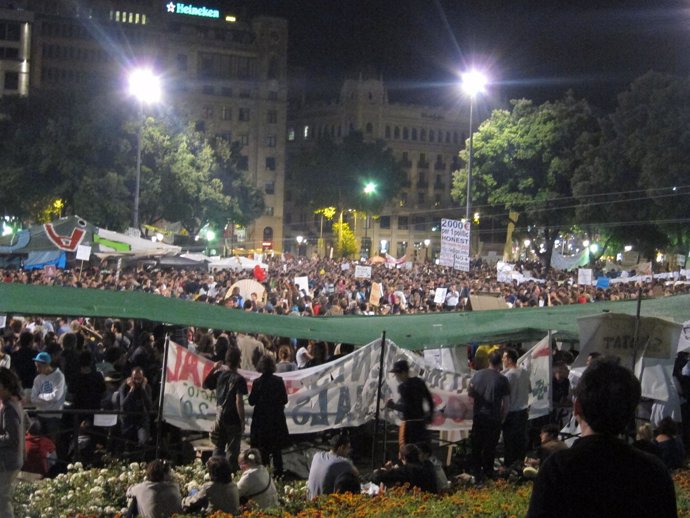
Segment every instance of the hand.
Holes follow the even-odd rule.
[[[218,361],[214,364],[213,369],[216,370],[217,370],[221,368],[223,364],[223,362],[222,361]]]

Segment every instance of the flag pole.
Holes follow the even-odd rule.
[[[634,373],[637,358],[637,353],[639,336],[641,321],[641,306],[643,290],[641,286],[638,291],[637,304],[635,326],[634,330],[633,345],[633,356],[632,369]]]
[[[379,369],[377,390],[376,407],[374,425],[374,431],[372,441],[371,468],[373,472],[375,468],[376,450],[378,435],[380,416],[380,407],[383,378],[384,363],[386,339],[386,332],[383,330],[381,341],[381,348],[379,364]]]
[[[165,385],[166,381],[168,352],[169,350],[170,337],[169,333],[166,333],[165,340],[164,353],[162,369],[157,418],[156,452],[156,458],[160,458],[162,431],[162,427],[163,421],[162,421],[164,401]]]

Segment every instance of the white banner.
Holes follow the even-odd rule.
[[[469,271],[471,223],[448,219],[443,218],[441,229],[441,249],[439,257],[439,264],[442,266],[449,266],[462,271]]]
[[[552,357],[549,336],[546,336],[534,346],[524,355],[518,360],[518,364],[529,372],[532,389],[529,398],[529,419],[533,419],[550,414],[552,401],[551,392],[552,368]]]
[[[634,339],[635,317],[630,315],[607,313],[578,319],[580,342],[580,352],[572,366],[577,367],[584,366],[589,353],[596,351],[606,356],[614,356],[620,358],[621,364],[634,371],[641,380],[642,388],[642,397],[664,401],[668,401],[674,360],[682,329],[680,324],[653,317],[641,317],[636,348]]]
[[[355,270],[354,278],[359,278],[370,279],[371,277],[372,267],[370,266],[356,265]]]
[[[336,361],[307,369],[278,374],[285,382],[288,395],[288,403],[285,408],[288,427],[291,434],[316,432],[328,429],[361,425],[375,417],[376,397],[380,359],[380,341],[375,341]],[[214,421],[216,408],[215,392],[202,389],[203,381],[212,368],[212,362],[170,341],[164,397],[163,416],[168,423],[186,430],[210,431]],[[406,358],[413,371],[425,380],[434,398],[437,412],[430,428],[440,430],[468,429],[471,425],[472,404],[467,393],[468,377],[428,366],[422,357],[399,348],[388,340],[384,362],[385,374],[382,388],[381,417],[393,422],[397,421],[397,412],[382,409],[386,399],[398,399],[397,382],[390,370],[397,359]],[[259,373],[240,370],[251,392],[251,382],[258,377]],[[247,420],[251,420],[252,408],[246,405]]]

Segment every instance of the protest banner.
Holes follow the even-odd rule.
[[[374,419],[379,371],[380,341],[375,341],[336,361],[306,369],[279,374],[285,383],[288,394],[288,403],[285,408],[288,429],[291,434],[316,432],[328,429],[357,426]],[[216,412],[215,392],[202,389],[203,381],[213,367],[213,362],[191,352],[174,342],[170,342],[164,391],[163,416],[166,422],[185,430],[211,431]],[[431,428],[441,430],[464,429],[471,425],[472,404],[467,393],[468,377],[428,366],[421,357],[399,348],[388,341],[384,361],[385,374],[381,393],[383,401],[397,397],[397,383],[390,371],[395,360],[405,357],[410,363],[412,370],[426,381],[434,399],[437,411]],[[260,373],[241,370],[250,391],[252,382]],[[384,419],[397,422],[397,412],[385,411]],[[246,405],[246,419],[251,420],[252,408]]]
[[[442,266],[449,266],[461,271],[469,271],[471,223],[443,218],[441,228],[441,249],[439,257],[439,264]]]
[[[592,281],[593,273],[592,269],[584,268],[578,268],[578,277],[577,284],[581,285],[592,286]]]
[[[518,365],[528,371],[530,375],[531,386],[531,390],[529,398],[529,419],[535,419],[542,416],[550,414],[552,405],[551,389],[552,371],[552,357],[549,336],[546,336],[529,350],[526,354],[519,358]]]
[[[372,270],[371,266],[358,265],[355,267],[355,271],[354,278],[359,279],[370,279]]]

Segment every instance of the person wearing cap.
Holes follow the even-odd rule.
[[[31,395],[31,402],[38,411],[38,418],[45,433],[58,445],[58,436],[61,425],[61,411],[64,406],[66,395],[66,384],[64,375],[59,368],[53,368],[51,355],[46,352],[40,352],[33,359],[38,374],[34,378]]]
[[[332,437],[329,442],[331,447],[330,451],[321,451],[316,453],[313,458],[311,463],[307,485],[308,494],[308,498],[313,499],[321,495],[334,493],[336,480],[344,473],[350,473],[358,477],[359,472],[348,457],[352,450],[349,437],[345,434],[339,434]]]
[[[402,413],[402,420],[399,430],[399,446],[421,442],[428,442],[429,438],[426,426],[433,420],[434,404],[432,396],[424,381],[416,376],[412,377],[409,372],[410,368],[407,360],[399,360],[394,363],[393,369],[389,372],[394,374],[399,383],[398,390],[401,399],[397,403],[390,399],[386,402],[386,408],[394,409]]]

